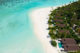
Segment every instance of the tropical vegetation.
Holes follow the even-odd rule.
[[[51,41],[51,45],[55,47],[56,47],[57,44],[56,41]]]
[[[80,0],[79,1],[73,2],[67,5],[61,6],[63,7],[59,7],[56,9],[51,11],[51,14],[49,15],[48,26],[49,24],[48,31],[49,29],[49,34],[52,40],[54,39],[65,38],[74,38],[76,40],[77,44],[80,44]],[[52,45],[55,45],[53,44],[55,43],[51,42]]]

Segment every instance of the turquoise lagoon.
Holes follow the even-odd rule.
[[[33,31],[34,31],[33,28],[33,23],[32,25],[31,20],[29,16],[28,15],[30,11],[31,10],[35,8],[35,9],[37,8],[48,7],[57,6],[70,3],[72,1],[76,1],[74,0],[23,0],[25,1],[21,0],[19,0],[17,1],[19,2],[15,2],[18,0],[11,0],[7,1],[8,0],[3,0],[2,4],[0,4],[0,53],[45,53],[41,43],[40,42],[35,35]]]

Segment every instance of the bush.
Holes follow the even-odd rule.
[[[51,45],[55,47],[57,46],[57,45],[56,41],[51,41]]]
[[[80,53],[80,51],[76,51],[78,52],[67,52],[70,53]]]
[[[56,39],[56,37],[53,33],[53,35],[50,35],[51,39]]]

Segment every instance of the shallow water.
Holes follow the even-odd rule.
[[[40,42],[34,34],[33,31],[33,27],[31,26],[33,26],[29,17],[28,14],[30,10],[35,8],[35,7],[39,8],[46,7],[57,6],[69,3],[71,3],[69,2],[74,0],[23,0],[25,1],[21,0],[16,1],[18,0],[7,0],[9,1],[5,0],[1,0],[3,1],[0,1],[0,53],[44,53],[43,47],[42,46]]]

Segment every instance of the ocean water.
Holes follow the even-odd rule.
[[[33,31],[34,31],[33,28],[33,24],[32,24],[29,16],[28,15],[28,14],[30,10],[35,8],[38,7],[36,8],[48,7],[57,6],[70,3],[71,2],[76,1],[74,0],[1,0],[0,3],[0,53],[45,53],[41,43],[40,42],[35,35]]]

